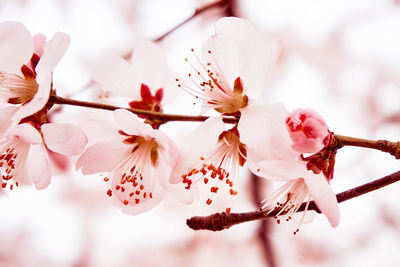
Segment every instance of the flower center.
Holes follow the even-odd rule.
[[[28,150],[28,147],[18,140],[20,139],[15,137],[0,143],[0,173],[2,182],[0,187],[5,188],[10,183],[9,187],[11,191],[13,188],[13,179],[16,186],[18,186],[18,182],[21,177],[18,176],[24,164],[23,163],[25,162]]]
[[[158,144],[154,138],[146,139],[141,136],[129,136],[124,141],[124,143],[133,145],[132,153],[116,169],[112,178],[112,189],[108,190],[107,193],[110,197],[114,192],[118,199],[125,205],[136,205],[153,197],[153,188],[156,181],[155,177],[152,177],[152,169],[156,166],[158,158]]]
[[[216,148],[210,153],[208,157],[200,157],[199,165],[191,169],[189,172],[182,175],[182,182],[186,185],[185,189],[190,189],[192,184],[201,180],[210,186],[210,192],[216,194],[222,184],[228,186],[230,195],[236,195],[238,191],[234,190],[233,185],[238,175],[239,170],[239,166],[243,166],[246,161],[247,152],[244,144],[240,142],[238,132],[236,128],[223,132],[220,136]],[[209,206],[212,202],[211,198],[207,198],[206,203]]]
[[[296,234],[299,230],[299,228],[303,221],[311,198],[307,187],[305,183],[303,178],[299,178],[288,182],[276,190],[270,197],[265,199],[261,203],[262,205],[261,210],[270,209],[268,214],[273,212],[276,213],[275,217],[279,225],[281,219],[278,219],[278,216],[286,216],[286,221],[292,220],[292,215],[296,213],[299,209],[304,201],[307,203],[305,209],[299,222],[298,229],[293,233]]]
[[[38,85],[34,77],[26,76],[28,77],[22,77],[18,75],[14,74],[4,73],[6,72],[0,72],[0,98],[4,99],[4,101],[13,104],[23,104],[28,102],[33,99],[38,90]]]
[[[202,63],[194,51],[194,49],[192,49],[193,54],[197,63],[198,67],[193,64],[185,57],[185,61],[189,63],[194,72],[195,73],[188,73],[188,76],[191,80],[194,86],[192,87],[180,82],[177,78],[178,86],[182,88],[190,94],[201,100],[204,106],[207,107],[212,108],[221,113],[227,115],[237,115],[240,111],[240,110],[248,105],[248,97],[243,92],[244,88],[240,77],[236,78],[232,88],[224,76],[216,60],[212,57],[214,62],[208,62],[205,64]],[[207,52],[212,56],[212,51]]]

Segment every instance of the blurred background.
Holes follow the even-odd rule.
[[[75,171],[71,161],[67,173],[58,171],[47,190],[38,191],[30,187],[20,187],[16,190],[0,192],[0,266],[210,266],[400,266],[400,184],[395,184],[340,204],[341,222],[337,228],[332,229],[324,216],[319,215],[312,223],[302,225],[299,233],[293,236],[293,223],[278,224],[273,220],[245,223],[221,232],[194,232],[185,225],[187,218],[217,212],[201,203],[186,206],[171,198],[149,212],[136,216],[127,216],[112,205],[106,194],[106,185],[99,175],[83,176]],[[323,116],[333,132],[354,137],[399,141],[400,125],[400,2],[396,0],[352,0],[248,1],[232,0],[204,12],[159,42],[166,52],[171,69],[183,75],[187,72],[184,58],[192,47],[198,47],[213,33],[216,21],[223,16],[236,16],[246,18],[258,27],[272,32],[282,40],[283,48],[272,75],[270,90],[265,94],[266,102],[283,102],[289,110],[297,108],[313,108]],[[92,86],[87,64],[109,51],[126,56],[136,41],[146,38],[154,40],[193,14],[195,9],[213,2],[193,0],[0,0],[0,21],[14,20],[22,22],[33,33],[44,33],[49,39],[57,31],[68,32],[72,41],[68,51],[54,72],[54,84],[59,95],[82,100],[90,100]],[[333,189],[337,193],[397,171],[400,164],[388,154],[364,149],[346,147],[338,152]],[[263,179],[253,177],[244,169],[240,182],[240,190],[232,212],[256,211],[258,202],[271,190]],[[58,120],[72,120],[87,110],[79,107],[64,108]],[[164,128],[173,136],[179,136],[184,126],[178,122]],[[171,104],[171,111],[185,97],[183,91]],[[194,113],[183,109],[183,113]]]

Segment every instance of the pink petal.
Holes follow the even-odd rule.
[[[82,169],[82,174],[87,175],[102,172],[110,172],[116,168],[120,163],[130,155],[132,148],[122,143],[118,140],[119,141],[110,141],[98,143],[91,146],[80,156],[76,164],[76,169]]]
[[[224,77],[219,78],[225,78],[227,85],[232,88],[234,80],[242,75],[241,60],[239,56],[239,50],[243,40],[252,39],[256,32],[254,27],[246,20],[237,18],[230,17],[228,18],[223,18],[219,20],[215,28],[216,34],[209,38],[202,46],[202,55],[206,62],[210,62],[217,70],[220,75],[223,74]]]
[[[241,111],[241,117],[238,125],[238,129],[240,136],[240,140],[245,144],[248,149],[248,156],[249,160],[255,162],[264,160],[285,159],[290,159],[295,158],[299,155],[291,148],[291,140],[286,129],[285,119],[286,119],[288,112],[282,104],[275,104],[271,105],[261,107],[253,105],[249,106]]]
[[[44,82],[51,77],[51,75],[55,67],[61,59],[65,53],[70,43],[70,39],[68,35],[64,33],[57,32],[50,41],[48,41],[46,45],[42,56],[36,68],[36,72],[37,74],[36,79],[39,85]]]
[[[139,204],[135,205],[124,205],[120,200],[115,197],[114,199],[114,203],[119,207],[120,207],[123,212],[129,215],[136,215],[148,211],[153,208],[159,204],[160,204],[164,197],[166,192],[158,183],[156,183],[154,188],[153,189],[153,198],[151,198],[147,197],[145,201],[143,199]],[[115,195],[114,193],[113,196]]]
[[[29,152],[27,162],[29,175],[38,190],[46,188],[50,184],[51,180],[51,172],[49,163],[47,155],[45,151],[45,147],[41,144],[36,144],[31,146]]]
[[[26,29],[24,25],[18,22],[13,22],[9,21],[0,24],[0,71],[11,73],[20,73],[20,69],[22,65],[28,63],[32,55],[33,51],[33,40],[30,32]]]
[[[194,201],[195,197],[193,190],[187,190],[183,184],[173,184],[169,182],[169,175],[172,171],[172,167],[169,162],[170,161],[169,156],[164,153],[160,153],[159,158],[159,163],[154,173],[155,177],[158,177],[158,180],[161,186],[174,197],[183,203],[188,204],[192,203]]]
[[[42,34],[35,34],[37,35],[33,36],[34,46],[34,54],[35,54],[40,57],[42,57],[46,43],[46,37]]]
[[[169,75],[167,60],[165,55],[160,46],[152,42],[148,41],[143,41],[136,44],[133,51],[132,56],[132,64],[135,71],[138,75],[139,82],[148,85],[153,93],[158,89],[164,87],[168,79],[168,73]]]
[[[96,61],[90,66],[93,79],[98,83],[103,86],[104,89],[111,91],[114,95],[120,96],[127,97],[131,99],[138,99],[140,94],[139,93],[141,83],[138,78],[137,79],[138,75],[135,71],[131,64],[122,58],[118,56],[114,55],[104,55],[103,57]]]
[[[279,55],[281,47],[279,40],[269,33],[264,31],[258,31],[258,33],[253,35],[252,38],[245,39],[239,46],[240,76],[247,94],[253,98],[261,96],[265,93],[265,89],[267,89],[267,79]]]
[[[31,124],[27,123],[23,123],[15,127],[10,133],[11,134],[19,138],[25,142],[31,144],[42,144],[42,138],[39,132]]]
[[[308,176],[311,172],[307,170],[306,166],[306,162],[303,162],[297,159],[291,159],[289,160],[267,160],[249,164],[250,169],[257,175],[264,178],[281,181],[286,181],[300,178],[301,177]]]
[[[217,144],[219,135],[224,131],[224,124],[221,116],[217,117],[212,117],[207,120],[185,138],[182,138],[182,147],[180,157],[178,161],[171,174],[170,181],[172,183],[180,183],[182,179],[181,175],[185,173],[196,164],[200,161],[200,157],[206,153],[209,153]]]
[[[130,135],[138,135],[146,137],[153,137],[155,132],[149,124],[146,124],[140,121],[139,120],[136,115],[131,112],[127,110],[121,109],[120,109],[113,111],[115,119],[119,127],[119,129]]]
[[[336,227],[339,223],[340,217],[337,199],[325,177],[321,174],[317,175],[311,173],[305,177],[304,176],[304,180],[313,199],[320,210],[328,219],[332,227]]]
[[[4,133],[9,127],[10,126],[12,122],[12,118],[15,114],[18,109],[18,107],[16,106],[7,106],[3,108],[1,108],[0,113],[0,134]]]
[[[68,124],[48,123],[41,126],[41,129],[46,146],[51,150],[55,152],[70,156],[79,154],[83,151],[87,143],[87,138],[84,132],[78,127],[73,125]]]

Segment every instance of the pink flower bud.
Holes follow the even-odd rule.
[[[325,145],[325,140],[329,133],[328,127],[322,117],[314,111],[310,109],[296,109],[290,114],[286,120],[287,127],[290,137],[293,142],[292,147],[296,151],[302,153],[315,153],[321,150]]]

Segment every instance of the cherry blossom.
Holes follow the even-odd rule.
[[[152,208],[161,202],[167,190],[176,193],[168,181],[169,175],[178,158],[179,151],[174,142],[161,131],[153,129],[149,124],[145,124],[139,121],[135,115],[125,110],[115,110],[114,114],[118,129],[119,137],[111,140],[94,144],[87,149],[79,158],[76,165],[77,169],[81,169],[84,175],[105,172],[110,172],[109,176],[111,180],[111,184],[107,194],[113,198],[122,211],[128,214],[136,214],[144,212]],[[109,177],[104,180],[108,181]]]
[[[286,120],[287,129],[288,129],[290,137],[293,142],[292,148],[296,151],[302,153],[313,153],[317,152],[323,148],[326,144],[328,135],[329,135],[328,127],[322,117],[314,111],[310,109],[297,109],[290,114]]]
[[[69,36],[58,31],[51,40],[46,43],[44,35],[37,35],[32,37],[28,30],[20,23],[16,22],[5,22],[0,24],[0,34],[2,37],[0,41],[0,98],[9,105],[2,107],[15,114],[8,118],[8,123],[18,124],[21,119],[31,115],[43,108],[46,104],[52,89],[52,71],[59,61],[65,52],[69,44]],[[15,108],[8,108],[12,106]]]
[[[280,46],[278,39],[268,32],[256,29],[251,23],[243,19],[230,17],[220,19],[215,28],[216,33],[205,42],[202,47],[202,59],[199,58],[193,48],[194,60],[185,58],[193,70],[188,75],[192,82],[193,86],[177,78],[178,86],[184,89],[201,100],[204,108],[213,109],[224,114],[237,114],[262,95],[267,87],[267,81],[268,75],[279,54]]]
[[[188,145],[189,151],[185,153],[183,148],[181,163],[174,172],[171,182],[176,183],[180,180],[185,184],[188,190],[193,183],[202,180],[206,185],[211,178],[218,177],[220,182],[210,184],[210,192],[216,194],[221,184],[227,184],[231,194],[235,195],[237,191],[233,189],[238,175],[239,166],[243,166],[246,161],[253,165],[262,160],[273,159],[278,159],[287,155],[294,155],[292,149],[280,149],[280,143],[289,144],[290,140],[287,134],[284,121],[288,113],[282,104],[262,105],[257,104],[257,100],[267,87],[267,77],[279,53],[280,49],[278,40],[268,32],[258,30],[246,20],[235,18],[222,18],[216,25],[216,33],[203,44],[203,61],[199,58],[193,48],[194,62],[186,59],[194,71],[187,76],[193,81],[194,87],[189,86],[184,80],[177,79],[178,86],[202,101],[203,110],[208,109],[213,109],[222,114],[239,118],[238,124],[232,128],[225,131],[221,126],[220,120],[210,120],[199,128],[198,133],[191,136],[192,142]],[[200,143],[198,148],[199,152],[195,152],[191,149],[196,142]],[[202,142],[198,141],[201,134],[207,138]],[[206,203],[211,204],[212,200],[208,198]]]
[[[112,96],[121,96],[127,98],[131,107],[134,108],[159,112],[162,111],[161,101],[165,93],[170,94],[172,86],[166,92],[164,88],[170,80],[170,73],[165,55],[159,46],[149,41],[140,41],[134,45],[130,62],[117,55],[111,53],[107,53],[99,59],[93,62],[91,69],[93,79],[102,86],[105,90],[110,91]]]
[[[299,157],[276,160],[266,160],[257,163],[257,169],[252,169],[253,172],[262,177],[274,180],[283,181],[287,182],[263,201],[263,209],[268,208],[274,210],[279,210],[278,215],[284,215],[289,218],[295,214],[303,202],[307,202],[307,208],[310,200],[314,200],[320,210],[327,218],[332,226],[335,227],[339,224],[339,211],[336,197],[331,188],[329,182],[322,173],[315,173],[307,168],[307,162]],[[299,226],[303,221],[306,210],[299,222]]]
[[[0,170],[3,188],[9,185],[10,189],[13,189],[13,184],[17,185],[21,183],[34,183],[37,189],[44,189],[50,184],[52,175],[47,151],[49,150],[68,156],[76,155],[82,152],[87,142],[85,134],[77,127],[72,125],[53,123],[43,124],[39,130],[28,123],[22,123],[17,126],[2,136],[0,143]]]

